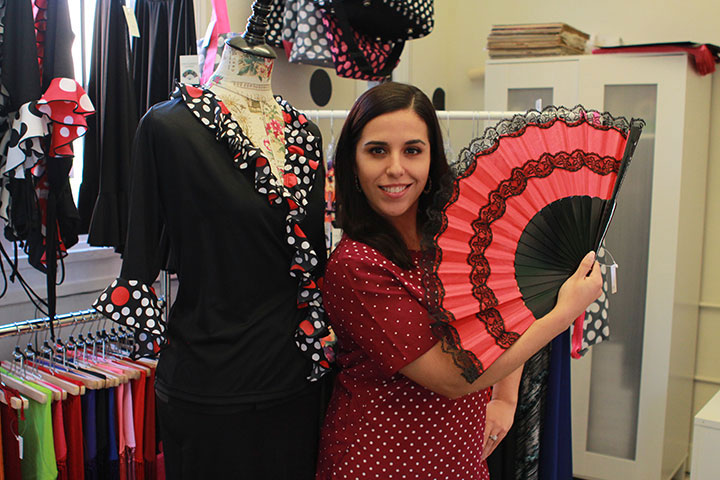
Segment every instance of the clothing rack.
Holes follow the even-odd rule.
[[[50,322],[48,317],[32,319],[12,323],[0,326],[0,338],[11,336],[18,336],[29,333],[33,333],[37,331],[49,329]],[[105,318],[93,309],[89,309],[55,316],[54,327],[56,328],[83,323],[87,323]]]
[[[49,329],[50,324],[48,316],[40,318],[32,319],[1,325],[0,326],[0,338],[12,336],[19,336],[43,330]],[[60,328],[68,326],[102,320],[108,319],[94,309],[87,309],[56,316],[53,324],[55,328]],[[159,303],[161,309],[164,305],[164,298],[160,298]]]
[[[523,111],[450,111],[440,110],[436,112],[439,120],[473,120],[477,121],[484,120],[499,120],[507,118],[511,118],[515,115],[521,115],[527,113]],[[349,110],[303,110],[304,115],[311,119],[342,119],[348,116]]]

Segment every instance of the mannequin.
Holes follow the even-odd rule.
[[[135,136],[128,235],[120,275],[92,306],[112,320],[134,330],[136,355],[159,353],[155,385],[158,421],[163,446],[167,479],[232,478],[302,480],[314,478],[323,392],[330,358],[321,339],[327,334],[318,283],[325,266],[324,211],[324,176],[320,130],[287,102],[271,95],[270,80],[273,58],[267,46],[243,42],[228,45],[207,89],[180,84],[170,100],[153,106],[141,121]],[[161,268],[169,266],[177,275],[179,286],[166,324],[152,288]]]
[[[274,97],[271,88],[271,76],[274,60],[268,57],[247,53],[235,47],[228,41],[222,55],[220,64],[205,87],[210,89],[226,105],[234,119],[256,147],[260,148],[268,160],[276,179],[281,179],[284,168],[285,158],[284,133],[283,135],[284,122],[281,109]]]

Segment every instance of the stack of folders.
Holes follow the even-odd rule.
[[[585,54],[585,47],[590,35],[563,23],[542,23],[540,24],[494,25],[488,37],[487,48],[490,58],[502,58],[536,56],[573,55]]]

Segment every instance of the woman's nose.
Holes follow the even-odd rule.
[[[392,153],[389,157],[389,163],[386,171],[389,176],[401,176],[404,172],[404,168],[402,164],[401,157],[399,153]]]

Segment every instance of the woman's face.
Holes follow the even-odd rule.
[[[392,112],[378,116],[366,124],[356,145],[355,157],[358,180],[371,208],[387,220],[401,232],[414,232],[416,228],[416,221],[419,198],[426,185],[431,161],[430,145],[426,123],[411,108]]]

